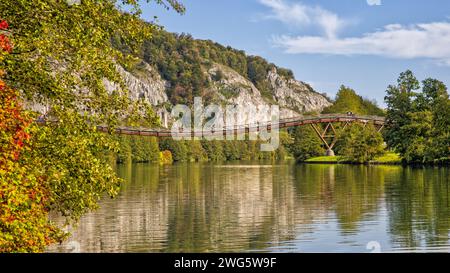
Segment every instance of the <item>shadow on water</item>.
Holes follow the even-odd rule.
[[[81,252],[220,252],[251,251],[278,252],[368,252],[366,245],[373,240],[379,243],[383,251],[450,251],[450,241],[449,168],[415,168],[396,166],[306,165],[297,165],[287,162],[273,164],[269,162],[236,162],[219,164],[207,163],[188,163],[169,166],[147,165],[118,165],[117,173],[127,181],[116,199],[103,199],[99,210],[84,216],[68,242],[78,242]],[[49,248],[51,252],[68,251],[67,243]]]

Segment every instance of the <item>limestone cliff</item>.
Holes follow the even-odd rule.
[[[278,74],[274,67],[268,74],[267,78],[273,90],[273,97],[280,107],[294,110],[299,113],[310,112],[321,112],[326,107],[331,105],[327,98],[316,92],[308,85],[302,82],[292,79],[287,80]]]
[[[324,96],[316,92],[305,83],[292,79],[287,79],[277,73],[276,67],[267,73],[267,80],[270,85],[270,96],[265,95],[248,79],[229,67],[217,63],[213,63],[208,67],[204,67],[204,72],[211,84],[207,92],[213,103],[220,105],[236,105],[241,106],[247,109],[251,106],[262,107],[260,106],[280,105],[280,117],[283,118],[298,116],[306,112],[321,112],[323,109],[331,104]],[[127,71],[121,67],[118,67],[118,73],[120,73],[129,89],[129,97],[135,100],[142,99],[150,103],[160,117],[164,126],[167,127],[171,121],[170,113],[171,109],[174,105],[171,103],[167,94],[170,89],[170,84],[162,78],[157,69],[146,63],[142,62],[138,67],[131,72]],[[269,116],[261,113],[247,116],[243,119],[245,123],[254,123],[268,120]],[[35,103],[30,103],[29,107],[35,110],[43,113],[47,111],[49,106]],[[115,84],[105,80],[104,83],[108,91],[112,91],[118,87]]]
[[[324,96],[316,92],[305,83],[292,79],[286,79],[278,74],[275,68],[268,73],[267,80],[270,84],[270,88],[271,96],[263,95],[259,89],[249,80],[230,68],[226,66],[215,63],[208,68],[204,68],[204,72],[211,83],[210,88],[206,91],[209,96],[213,98],[213,102],[220,105],[238,105],[247,108],[251,106],[267,106],[275,104],[280,106],[280,110],[281,118],[291,117],[300,115],[306,112],[321,112],[323,109],[331,104]],[[143,64],[140,69],[131,73],[120,68],[120,72],[124,78],[129,88],[131,98],[136,99],[145,99],[155,107],[162,118],[166,119],[172,105],[169,101],[167,94],[169,84],[161,78],[154,68],[147,64]],[[250,116],[245,118],[245,122],[252,123],[267,119],[267,117],[261,114]],[[115,87],[107,83],[110,89]]]

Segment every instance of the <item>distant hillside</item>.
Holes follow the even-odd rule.
[[[187,98],[182,97],[176,92],[182,89],[188,94],[197,95],[201,95],[212,85],[207,74],[203,73],[204,68],[211,68],[214,63],[220,64],[232,69],[242,76],[249,80],[264,94],[270,97],[271,89],[267,77],[268,73],[275,67],[279,75],[288,80],[294,78],[292,71],[287,69],[280,68],[260,57],[256,56],[247,56],[244,51],[234,49],[230,47],[225,47],[212,41],[206,40],[194,40],[190,34],[183,34],[179,35],[162,31],[156,32],[151,40],[144,42],[142,57],[144,61],[157,67],[161,73],[162,77],[171,83],[172,89],[171,102],[184,102]],[[221,74],[219,73],[214,80],[220,80]]]
[[[142,63],[127,71],[122,71],[129,86],[133,97],[146,99],[163,111],[170,111],[171,106],[178,104],[192,105],[194,97],[202,97],[205,104],[214,103],[218,104],[255,105],[262,105],[275,104],[280,106],[283,117],[295,116],[305,112],[320,112],[331,104],[329,100],[306,83],[295,80],[291,70],[279,67],[258,56],[247,56],[244,51],[226,47],[212,41],[193,39],[191,35],[185,34],[175,34],[160,30],[155,32],[151,40],[145,41],[140,54]],[[116,47],[121,47],[120,37],[113,41]],[[263,117],[252,117],[256,120]],[[128,48],[120,48],[126,52]]]

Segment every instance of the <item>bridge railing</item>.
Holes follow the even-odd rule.
[[[295,122],[306,121],[312,121],[326,119],[334,119],[349,120],[354,121],[352,120],[367,121],[372,121],[384,123],[386,118],[377,116],[359,115],[335,114],[319,114],[321,115],[300,116],[285,118],[279,120],[276,125],[283,123]],[[272,125],[272,121],[263,121],[263,122],[247,124],[235,126],[226,126],[221,128],[224,130],[231,130],[235,128],[241,129],[246,128],[251,128],[262,127]]]
[[[261,128],[268,128],[269,126],[273,129],[278,127],[282,124],[291,123],[297,123],[304,124],[313,123],[313,121],[323,122],[344,121],[350,121],[375,122],[379,124],[384,124],[385,120],[385,117],[363,115],[343,114],[319,114],[321,115],[299,116],[280,119],[276,124],[272,124],[272,121],[265,121],[251,124],[247,124],[228,126],[217,128],[213,128],[208,132],[211,134],[219,134],[225,131],[236,131],[240,133],[248,131],[257,131]],[[124,133],[122,132],[141,134],[139,133],[158,135],[166,135],[168,136],[172,134],[172,130],[165,128],[152,128],[120,127],[114,130],[119,133]],[[99,125],[97,128],[102,131],[108,131],[108,127]],[[192,133],[192,128],[180,133],[188,134]]]
[[[281,120],[279,121],[288,121],[309,120],[315,120],[327,118],[338,119],[338,118],[345,119],[369,120],[376,121],[385,121],[384,117],[377,116],[361,115],[338,114],[337,114],[322,114],[318,115],[299,116],[288,118],[279,119]]]

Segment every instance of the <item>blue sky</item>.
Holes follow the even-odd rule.
[[[344,84],[353,88],[364,97],[377,100],[381,106],[387,85],[395,82],[400,72],[410,68],[420,80],[430,77],[439,79],[450,86],[450,1],[436,0],[304,0],[186,0],[182,1],[187,9],[185,16],[153,5],[145,7],[143,17],[147,20],[152,20],[153,16],[158,16],[158,23],[162,25],[169,31],[190,33],[196,38],[213,40],[225,45],[244,50],[249,54],[259,55],[280,66],[292,69],[297,79],[310,83],[316,90],[334,96],[340,85]]]

